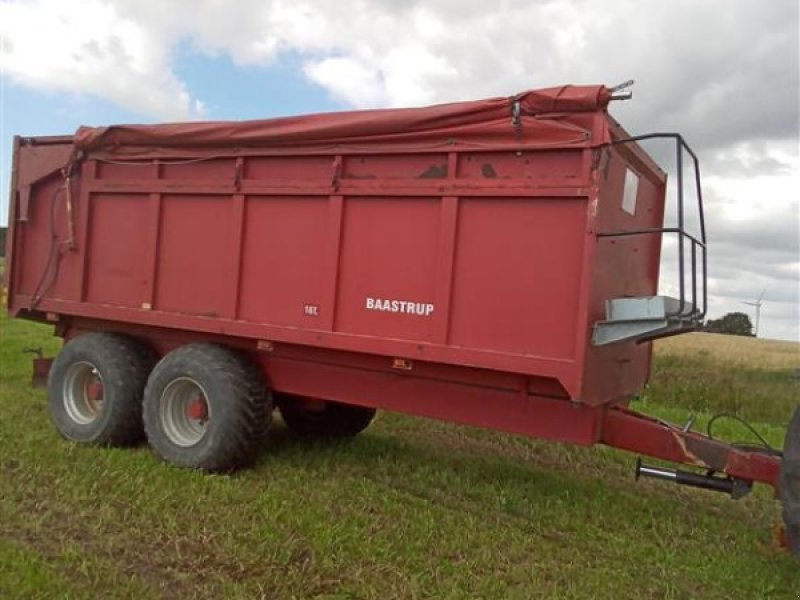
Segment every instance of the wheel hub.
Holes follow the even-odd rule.
[[[79,361],[72,364],[67,370],[63,385],[63,399],[65,409],[68,415],[74,422],[84,425],[91,423],[101,414],[104,403],[102,378],[98,370],[93,364],[83,361]]]
[[[88,400],[95,403],[99,401],[101,402],[103,397],[103,385],[100,379],[93,375],[95,379],[86,384],[86,395]]]
[[[196,380],[190,377],[180,377],[175,379],[165,387],[161,397],[159,415],[162,428],[167,437],[175,444],[182,447],[194,446],[204,438],[207,430],[210,418],[210,409],[206,392]]]
[[[203,422],[208,419],[208,406],[205,399],[201,394],[195,398],[196,399],[187,406],[187,414],[189,418],[195,421]]]

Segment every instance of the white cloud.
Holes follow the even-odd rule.
[[[66,3],[55,0],[38,0],[34,2],[0,4],[0,29],[4,42],[1,68],[12,81],[28,86],[61,92],[93,94],[130,109],[166,119],[185,119],[197,116],[196,107],[186,87],[171,71],[169,49],[161,40],[154,37],[145,25],[122,16],[114,5],[96,0]]]
[[[240,65],[270,65],[288,51],[301,54],[307,76],[349,106],[397,106],[513,93],[525,88],[569,82],[616,82],[637,78],[636,101],[616,108],[630,129],[673,127],[696,134],[701,146],[724,146],[735,141],[797,137],[797,66],[798,8],[795,2],[695,0],[617,0],[613,6],[586,0],[559,1],[501,0],[487,7],[486,2],[446,0],[432,2],[344,0],[338,2],[273,0],[240,0],[234,4],[213,0],[72,0],[33,0],[0,4],[0,28],[11,49],[4,62],[12,79],[37,86],[96,94],[160,117],[195,114],[191,95],[172,70],[172,51],[181,42],[204,54],[227,54]]]
[[[384,105],[388,102],[386,96],[382,91],[382,83],[378,71],[353,58],[341,57],[329,57],[313,62],[306,63],[304,70],[307,76],[327,89],[336,97],[347,104],[357,107],[376,106]]]

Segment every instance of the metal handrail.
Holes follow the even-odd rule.
[[[700,180],[699,159],[680,134],[676,133],[656,132],[611,141],[609,145],[625,144],[650,139],[666,138],[675,140],[676,151],[678,227],[669,227],[642,229],[605,233],[598,233],[596,237],[612,237],[660,233],[674,233],[678,235],[679,291],[679,308],[674,312],[668,313],[669,317],[704,319],[707,312],[707,273],[706,234],[704,210]],[[693,160],[700,232],[699,239],[685,231],[685,223],[683,167],[683,154],[685,150]],[[691,304],[687,312],[687,298],[685,278],[685,244],[687,239],[690,243],[691,265]],[[697,250],[698,246],[700,250],[702,289],[702,310],[697,313],[698,287]]]

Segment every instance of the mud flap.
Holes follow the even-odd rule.
[[[785,440],[781,467],[779,489],[779,496],[782,506],[786,534],[792,551],[800,557],[800,405],[795,411],[788,427]]]

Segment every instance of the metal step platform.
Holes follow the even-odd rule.
[[[687,332],[698,329],[702,323],[702,314],[691,303],[683,302],[676,298],[665,296],[652,296],[648,297],[624,298],[613,299],[606,302],[606,320],[595,322],[592,341],[593,345],[600,346],[623,341],[633,341],[640,342]]]

